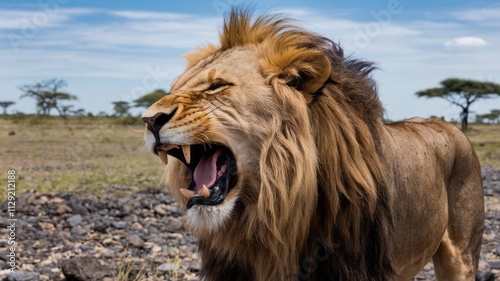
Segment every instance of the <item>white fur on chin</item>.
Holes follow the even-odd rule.
[[[226,200],[220,204],[215,206],[201,205],[196,205],[187,210],[186,217],[186,227],[192,231],[196,233],[201,233],[205,232],[213,233],[219,230],[224,224],[231,216],[238,196],[234,196],[231,198]]]

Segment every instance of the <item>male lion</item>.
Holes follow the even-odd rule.
[[[478,160],[468,140],[456,127],[437,118],[425,119],[416,118],[403,122],[384,124],[381,117],[383,109],[370,74],[373,64],[345,57],[341,48],[326,38],[291,25],[288,20],[267,15],[254,19],[248,11],[234,10],[225,21],[218,46],[210,45],[186,56],[189,62],[186,71],[173,82],[170,93],[151,106],[144,114],[146,146],[165,162],[168,186],[186,212],[185,224],[198,238],[203,263],[202,280],[267,280],[410,280],[432,257],[438,280],[474,280],[482,238],[484,214],[482,182]]]

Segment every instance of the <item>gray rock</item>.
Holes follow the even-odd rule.
[[[0,260],[7,261],[8,261],[8,257],[6,256],[10,253],[7,251],[0,251]]]
[[[126,227],[127,225],[127,223],[122,221],[114,221],[110,224],[112,224],[112,226],[118,229],[122,229]]]
[[[485,232],[483,235],[483,240],[490,242],[495,240],[496,236],[495,232],[493,231],[489,231],[491,232]]]
[[[80,225],[75,225],[77,226],[72,227],[71,232],[72,235],[83,235],[88,233],[89,231],[89,229]]]
[[[171,218],[167,219],[165,224],[169,232],[175,232],[179,231],[183,229],[182,221],[180,219],[174,218]]]
[[[175,270],[179,268],[179,265],[175,263],[165,263],[158,266],[158,271],[166,272],[170,272]]]
[[[130,215],[126,215],[128,216],[123,217],[123,221],[130,223],[133,223],[138,221],[138,219],[136,215],[132,214]]]
[[[110,269],[103,266],[93,257],[84,256],[82,257],[76,257],[66,260],[60,261],[60,266],[65,277],[67,281],[94,281],[101,280],[106,277],[111,277],[115,274]]]
[[[159,236],[155,234],[156,235],[150,235],[148,240],[146,241],[150,242],[160,245],[165,243],[163,239]]]
[[[149,226],[147,227],[148,233],[149,235],[160,234],[161,232],[154,226]]]
[[[75,215],[74,215],[68,218],[67,221],[70,226],[74,227],[81,224],[83,221],[83,219],[81,215],[79,214]]]
[[[478,264],[478,272],[489,271],[491,270],[490,264],[487,262],[483,260],[480,260]]]
[[[72,212],[72,208],[67,205],[67,204],[62,203],[58,205],[55,210],[56,213],[59,214],[71,213]]]
[[[17,271],[12,273],[11,273],[6,277],[5,281],[38,281],[39,279],[39,274],[35,272],[21,271]]]
[[[483,273],[477,278],[475,279],[478,281],[495,281],[495,276],[492,272],[488,271]]]
[[[122,210],[124,214],[129,214],[133,213],[133,209],[132,206],[131,206],[127,204],[126,204],[122,206]]]
[[[93,221],[93,225],[92,229],[95,231],[102,233],[106,233],[106,231],[109,227],[111,223],[109,219],[102,217],[98,217]]]
[[[493,261],[495,262],[491,262],[489,263],[491,268],[494,269],[498,269],[496,270],[500,269],[500,262],[498,261]]]
[[[135,247],[139,248],[143,248],[144,246],[144,240],[140,237],[137,235],[131,235],[127,237],[128,243],[128,244]]]
[[[484,191],[484,196],[494,196],[494,190],[491,188],[485,188]]]
[[[190,265],[190,270],[193,272],[199,272],[201,270],[202,264],[201,259],[196,259],[192,261]]]
[[[167,215],[168,211],[168,209],[167,205],[163,204],[159,204],[154,207],[154,211],[159,214],[163,216]]]

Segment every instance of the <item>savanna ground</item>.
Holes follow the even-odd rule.
[[[113,118],[107,117],[70,117],[66,120],[56,117],[29,116],[20,118],[10,117],[4,117],[0,119],[0,153],[1,157],[0,170],[6,173],[10,168],[17,171],[17,194],[33,188],[38,192],[83,192],[90,191],[98,196],[103,195],[103,191],[109,192],[111,186],[116,186],[116,192],[120,192],[122,186],[127,186],[128,190],[142,189],[153,186],[159,186],[162,174],[162,166],[161,161],[143,148],[143,137],[144,127],[138,117]],[[0,192],[0,201],[5,201],[5,192]]]
[[[17,173],[17,194],[33,188],[38,192],[75,192],[90,191],[99,197],[104,189],[109,192],[111,186],[116,186],[116,193],[120,192],[122,186],[138,190],[160,184],[163,167],[159,159],[143,148],[143,126],[138,117],[113,118],[107,117],[70,117],[66,120],[56,117],[46,117],[34,116],[22,117],[4,116],[0,121],[0,171],[5,172],[9,169],[15,169]],[[500,124],[471,124],[467,135],[474,146],[482,164],[500,169]],[[0,201],[5,201],[5,192],[0,192]]]
[[[139,117],[116,118],[112,117],[70,117],[65,120],[57,117],[23,116],[0,116],[0,171],[7,182],[7,170],[16,169],[16,191],[17,195],[33,188],[38,193],[91,193],[98,198],[104,198],[112,193],[115,197],[125,196],[143,190],[160,187],[163,170],[163,165],[159,159],[143,148],[143,137],[144,127]],[[489,165],[500,171],[500,124],[470,124],[467,134],[477,152],[482,165]],[[489,197],[488,202],[500,210],[499,198]],[[0,204],[6,200],[6,185],[0,194]]]

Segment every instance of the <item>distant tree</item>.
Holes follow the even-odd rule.
[[[71,108],[75,107],[73,106],[75,105],[63,105],[62,107],[61,105],[61,110],[64,115],[69,115],[67,114],[71,113]]]
[[[168,94],[168,93],[161,89],[158,89],[154,91],[139,98],[135,100],[134,101],[134,107],[143,107],[147,108],[151,106],[154,103],[163,97]]]
[[[25,85],[20,87],[20,90],[24,92],[24,93],[25,94],[21,95],[21,98],[27,97],[31,97],[35,99],[36,101],[37,111],[43,115],[48,115],[50,111],[50,109],[48,106],[48,102],[46,96],[42,93],[45,91],[46,87],[46,81],[42,81],[44,82],[40,82],[30,85]]]
[[[119,116],[123,116],[128,114],[128,112],[131,107],[128,102],[124,101],[115,101],[117,102],[112,102],[112,103],[114,106],[115,115]]]
[[[495,117],[494,121],[495,120],[498,123],[500,123],[500,109],[494,109],[493,111],[492,109],[490,113],[494,115]]]
[[[73,115],[78,116],[84,116],[85,114],[85,109],[81,108],[74,110],[72,112]]]
[[[51,109],[55,109],[58,111],[59,115],[65,117],[66,115],[60,103],[61,101],[70,100],[76,100],[77,97],[68,93],[62,92],[60,90],[68,85],[64,80],[55,78],[29,85],[20,86],[20,90],[25,93],[20,98],[29,97],[33,97],[36,101],[37,111],[43,115],[50,115]]]
[[[478,115],[476,115],[476,119],[478,123],[484,123],[485,120],[488,120],[488,123],[499,123],[500,121],[500,110],[494,109],[489,113]]]
[[[3,109],[3,114],[6,115],[7,113],[7,108],[12,105],[16,103],[12,101],[1,101],[0,103],[0,107],[4,108]]]
[[[484,82],[473,80],[452,78],[441,81],[441,87],[437,88],[432,88],[415,93],[419,97],[435,98],[434,97],[442,98],[455,105],[461,108],[460,118],[462,130],[467,130],[468,124],[468,119],[470,107],[473,103],[480,99],[484,99],[493,97],[496,95],[500,95],[500,85],[492,82]]]

